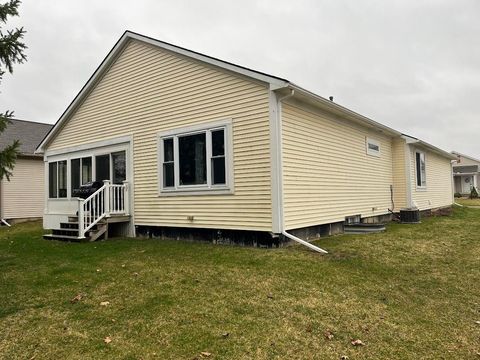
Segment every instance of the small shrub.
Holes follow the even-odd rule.
[[[479,198],[479,195],[477,190],[476,187],[472,186],[470,194],[470,199],[474,199]]]
[[[462,196],[462,194],[457,192],[458,193],[454,193],[454,197],[457,198],[461,198]]]

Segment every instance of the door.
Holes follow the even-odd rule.
[[[468,194],[471,192],[471,188],[473,185],[473,176],[464,176],[466,177],[462,177],[462,193],[464,194]]]
[[[126,179],[126,156],[125,151],[119,151],[121,152],[116,152],[111,154],[112,172],[112,183],[115,184],[122,184]]]
[[[106,154],[104,155],[99,155],[95,156],[95,164],[96,176],[96,180],[102,182],[105,180],[111,180],[110,169],[110,154]]]

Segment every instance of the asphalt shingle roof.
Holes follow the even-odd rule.
[[[20,120],[11,120],[11,124],[9,124],[4,132],[0,134],[0,149],[2,149],[6,146],[10,145],[14,140],[20,140],[20,153],[24,155],[33,155],[36,148],[50,130],[53,125],[49,124]]]

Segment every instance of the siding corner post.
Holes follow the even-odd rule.
[[[284,215],[283,208],[284,204],[283,193],[283,179],[282,156],[282,101],[294,95],[294,91],[292,88],[288,94],[281,96],[277,95],[275,89],[269,88],[269,113],[270,135],[271,167],[271,179],[272,211],[272,233],[281,234],[284,230]]]

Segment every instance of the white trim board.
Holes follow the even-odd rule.
[[[70,147],[52,150],[45,152],[44,156],[49,157],[57,155],[63,155],[68,153],[84,151],[90,150],[98,148],[121,144],[126,143],[133,143],[133,135],[126,135],[124,136],[118,137],[87,143],[76,146],[72,146]]]

